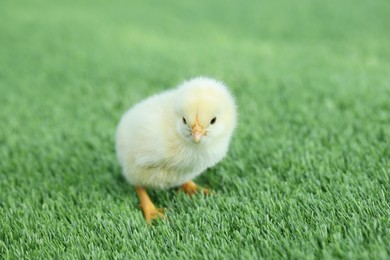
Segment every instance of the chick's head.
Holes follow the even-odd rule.
[[[209,78],[199,77],[186,82],[179,86],[177,90],[177,94],[175,102],[176,114],[176,130],[181,138],[188,142],[196,144],[209,144],[224,138],[230,138],[236,125],[236,106],[233,98],[229,91],[223,83]]]

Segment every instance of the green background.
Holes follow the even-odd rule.
[[[293,258],[297,259],[344,258],[389,259],[390,250],[390,2],[385,0],[275,1],[123,1],[6,1],[0,4],[0,258],[195,258]],[[184,80],[199,75],[211,76],[224,81],[235,95],[239,109],[239,123],[227,158],[195,181],[214,190],[215,195],[189,197],[174,190],[149,192],[158,207],[166,207],[168,220],[148,227],[143,218],[135,192],[123,179],[114,152],[114,132],[121,115],[132,105],[150,95],[175,86]]]

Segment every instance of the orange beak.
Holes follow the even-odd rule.
[[[199,124],[198,119],[198,118],[195,119],[195,123],[192,127],[192,136],[196,144],[197,143],[200,141],[201,137],[203,137],[206,133],[205,129]]]

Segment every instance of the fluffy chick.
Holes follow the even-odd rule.
[[[159,189],[181,186],[186,193],[193,194],[199,189],[192,180],[208,168],[219,162],[226,155],[232,134],[236,125],[236,107],[233,97],[223,83],[210,78],[198,77],[183,83],[176,88],[148,98],[137,104],[126,112],[120,120],[116,133],[116,151],[118,159],[123,169],[123,173],[128,182],[135,186],[146,219],[149,224],[153,218],[164,217],[161,210],[154,207],[144,187]]]

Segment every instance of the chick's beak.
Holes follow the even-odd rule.
[[[203,136],[204,136],[206,132],[204,128],[200,125],[197,119],[196,119],[195,123],[192,127],[192,136],[196,144],[197,143],[198,143]]]

